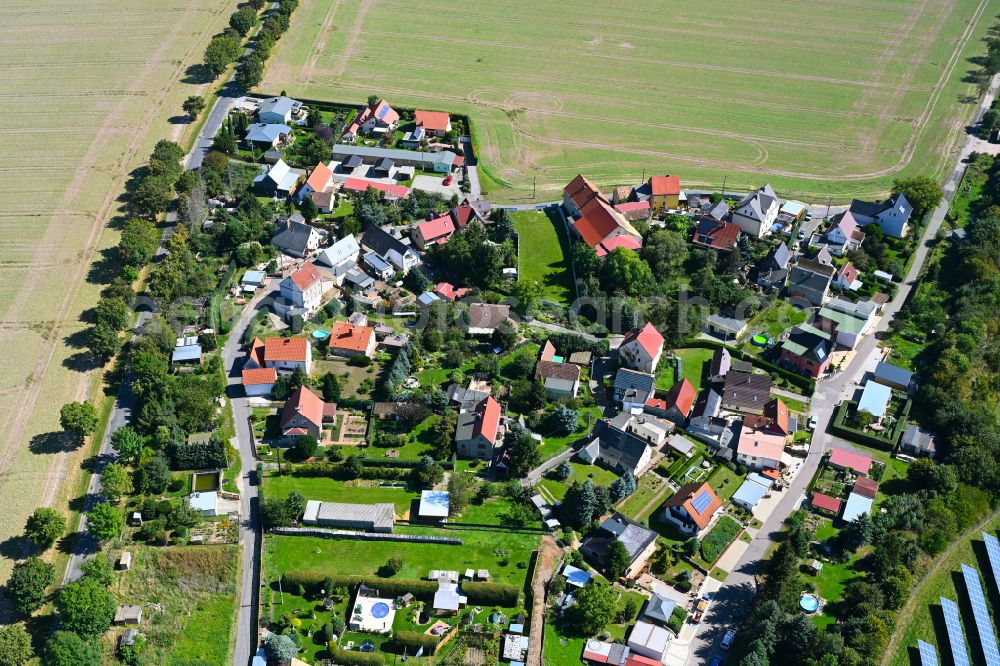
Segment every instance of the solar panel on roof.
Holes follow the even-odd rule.
[[[922,666],[938,666],[938,660],[934,646],[921,640],[918,640],[918,649]]]
[[[712,499],[707,490],[703,490],[692,502],[692,506],[696,512],[702,514],[711,503]]]
[[[998,592],[1000,592],[1000,543],[994,535],[984,532],[982,535],[984,539],[993,576]]]
[[[939,597],[944,617],[950,645],[953,661],[955,666],[971,666],[966,647],[957,605],[952,601],[943,597]]]
[[[386,106],[380,110],[378,115],[380,119],[384,119],[384,118],[387,113],[390,107]]]
[[[983,653],[988,666],[1000,666],[1000,651],[990,618],[989,610],[986,603],[981,582],[977,571],[968,565],[962,564],[962,572],[973,613]]]

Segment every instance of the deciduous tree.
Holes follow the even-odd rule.
[[[64,516],[54,509],[49,507],[38,507],[27,519],[25,530],[25,535],[40,551],[44,551],[51,547],[59,537],[65,533],[66,523]]]
[[[14,564],[8,583],[8,587],[20,612],[28,616],[43,605],[45,601],[45,592],[54,579],[54,567],[36,556]]]
[[[83,636],[95,636],[103,633],[109,628],[114,617],[116,605],[115,597],[107,588],[92,580],[82,579],[65,585],[58,593],[55,604],[59,614],[59,621],[62,628],[75,632]]]
[[[124,527],[124,520],[121,512],[107,502],[99,502],[87,515],[88,530],[101,541],[107,541],[116,537],[121,533]]]
[[[75,402],[64,404],[60,411],[60,423],[63,430],[80,440],[95,432],[98,424],[98,418],[96,410],[90,402]]]
[[[30,637],[23,624],[19,623],[0,627],[0,666],[24,666],[34,655]]]

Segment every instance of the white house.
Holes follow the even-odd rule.
[[[284,338],[274,337],[265,339],[263,352],[264,368],[272,368],[280,374],[289,374],[297,368],[301,368],[308,375],[311,371],[312,363],[311,346],[306,338],[294,338],[290,337]]]
[[[619,358],[621,364],[632,369],[651,374],[655,373],[656,368],[662,355],[664,344],[664,338],[651,323],[647,323],[643,329],[632,331],[625,337],[619,348]]]
[[[381,228],[371,224],[362,235],[361,245],[374,252],[386,262],[390,264],[405,275],[412,269],[418,266],[422,263],[420,255],[415,249]]]
[[[335,283],[339,286],[343,284],[347,272],[356,266],[360,251],[360,247],[354,235],[347,235],[319,253],[315,260],[319,264],[330,267]]]
[[[670,642],[674,636],[673,632],[657,625],[642,621],[637,621],[633,628],[628,640],[628,646],[633,652],[661,663]]]
[[[305,182],[296,193],[297,197],[300,202],[318,192],[324,192],[332,186],[332,170],[320,161],[314,168]]]
[[[772,469],[780,469],[781,463],[781,457],[784,449],[785,437],[771,432],[744,427],[741,431],[737,448],[737,462],[742,464],[753,470]]]
[[[756,238],[760,238],[769,233],[777,219],[780,208],[780,203],[772,187],[766,184],[743,199],[732,213],[732,222],[739,226],[742,231]]]
[[[846,211],[835,218],[826,234],[827,242],[834,253],[839,255],[859,247],[864,239],[865,235],[860,229],[856,220],[850,211]]]
[[[321,275],[312,262],[307,262],[280,282],[280,296],[288,301],[293,307],[305,310],[308,315],[315,313],[320,307],[324,290]]]
[[[258,109],[258,119],[264,124],[281,123],[288,124],[292,119],[295,114],[301,107],[301,102],[284,96],[279,96],[266,99],[260,102]]]

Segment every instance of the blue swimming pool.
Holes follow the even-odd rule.
[[[815,613],[819,607],[819,600],[817,596],[810,594],[805,594],[800,599],[800,607],[808,613]]]

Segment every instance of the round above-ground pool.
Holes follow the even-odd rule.
[[[375,652],[375,645],[369,641],[364,641],[359,647],[359,652]]]
[[[819,607],[819,598],[812,594],[804,594],[800,599],[799,605],[806,613],[815,613]]]
[[[751,340],[752,344],[758,347],[764,347],[768,344],[769,340],[769,336],[762,334],[755,334]]]
[[[383,602],[379,602],[372,605],[370,612],[373,618],[378,619],[382,619],[388,616],[390,610],[389,605]]]
[[[329,337],[329,332],[322,329],[318,329],[312,333],[312,337],[319,340],[325,339]]]

